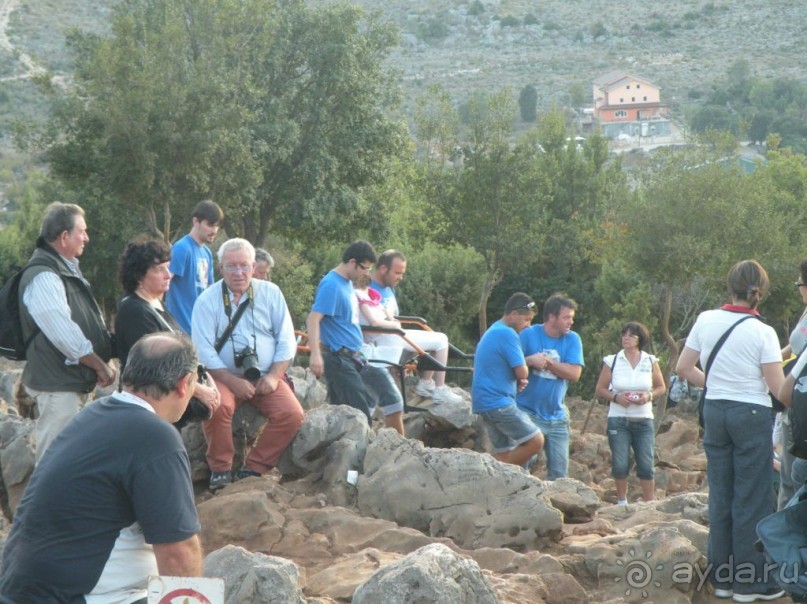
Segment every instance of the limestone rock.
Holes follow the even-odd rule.
[[[326,405],[307,412],[300,430],[279,461],[278,468],[284,476],[292,478],[310,474],[315,482],[327,495],[330,503],[334,505],[351,506],[355,501],[357,489],[346,481],[348,469],[361,472],[368,444],[373,434],[363,414],[358,410],[345,406]]]
[[[0,487],[4,492],[5,497],[0,496],[0,501],[8,501],[8,506],[4,505],[3,513],[8,519],[12,517],[22,496],[35,464],[34,421],[9,415],[0,415],[0,469],[2,481]]]
[[[383,602],[387,604],[407,604],[412,602],[484,604],[498,603],[499,599],[486,581],[480,568],[473,560],[459,555],[442,544],[432,544],[419,549],[401,560],[382,567],[356,589],[352,600],[353,604],[365,604]]]
[[[326,404],[327,396],[326,386],[309,371],[305,368],[298,366],[288,368],[288,374],[292,379],[294,383],[295,394],[304,410],[310,410]]]
[[[363,514],[391,520],[404,526],[415,528],[433,536],[449,537],[462,548],[472,549],[483,547],[509,547],[519,550],[537,549],[560,537],[561,513],[552,507],[546,495],[544,484],[515,466],[498,462],[488,455],[469,451],[426,448],[420,443],[405,439],[389,429],[379,433],[368,449],[364,466],[365,475],[358,477],[358,507]]]
[[[213,498],[197,506],[202,526],[202,540],[207,549],[217,549],[229,544],[236,543],[252,551],[271,551],[274,544],[280,540],[285,520],[283,507],[271,502],[260,490],[251,490],[229,494],[226,489]]]
[[[688,594],[697,584],[698,576],[694,569],[701,559],[701,552],[675,526],[640,526],[624,534],[607,537],[588,548],[585,553],[585,564],[592,575],[597,578],[601,590],[606,596],[623,598],[625,602],[689,602]],[[687,569],[691,570],[689,574],[683,573]]]
[[[225,604],[253,603],[272,604],[305,604],[306,602],[299,584],[301,580],[299,568],[294,563],[284,559],[257,553],[252,553],[240,547],[229,545],[208,554],[204,561],[204,577],[222,577],[225,582]]]
[[[400,560],[404,555],[376,550],[370,547],[357,553],[344,556],[308,578],[305,593],[309,596],[326,596],[336,599],[349,601],[359,585],[366,581],[381,567]]]
[[[553,506],[563,512],[565,523],[581,523],[591,521],[602,503],[594,491],[588,486],[577,480],[569,478],[563,478],[544,483],[545,491]]]

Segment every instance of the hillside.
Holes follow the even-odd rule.
[[[368,12],[377,11],[401,28],[401,44],[390,55],[389,66],[399,71],[407,111],[413,107],[412,101],[434,82],[444,85],[459,104],[472,95],[508,87],[516,93],[528,83],[537,87],[540,107],[570,103],[574,86],[589,99],[591,79],[614,69],[628,70],[651,80],[662,87],[663,99],[680,113],[684,104],[698,100],[739,59],[748,60],[752,75],[793,78],[807,81],[804,59],[807,42],[801,27],[807,16],[807,2],[790,0],[755,2],[748,0],[684,0],[656,5],[632,0],[616,3],[599,0],[428,0],[354,0]],[[4,133],[11,118],[41,116],[46,104],[29,80],[30,60],[60,75],[69,69],[69,57],[64,48],[65,34],[73,27],[104,32],[113,0],[0,0],[0,133]]]

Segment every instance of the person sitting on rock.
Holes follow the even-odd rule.
[[[254,248],[247,240],[237,238],[228,240],[217,251],[223,279],[204,291],[194,306],[192,317],[192,336],[202,362],[215,381],[220,393],[220,404],[209,421],[203,423],[204,434],[208,444],[207,461],[211,471],[210,490],[218,490],[231,482],[234,453],[232,419],[238,404],[247,403],[256,407],[268,422],[235,476],[236,480],[264,474],[274,467],[286,448],[297,434],[304,417],[303,409],[283,376],[296,352],[296,341],[292,321],[282,292],[274,283],[252,278],[255,267]]]
[[[472,410],[481,416],[497,460],[521,466],[541,451],[544,441],[541,431],[524,411],[516,406],[516,393],[527,385],[528,370],[518,333],[529,326],[535,315],[535,302],[525,293],[515,293],[506,303],[503,317],[497,321],[485,332],[476,349],[472,390]]]
[[[401,251],[390,249],[381,254],[376,263],[376,268],[372,276],[370,287],[381,295],[381,306],[387,311],[387,318],[393,320],[400,314],[394,288],[403,279],[407,266],[407,260]],[[421,379],[415,386],[414,393],[422,397],[431,398],[435,403],[460,402],[464,399],[450,389],[445,383],[446,373],[442,371],[425,370],[421,374]],[[444,366],[448,363],[449,342],[446,334],[428,330],[405,330],[407,338],[420,348],[432,354],[436,360]],[[401,345],[402,339],[393,335],[374,336],[378,346]],[[411,352],[415,350],[407,343],[403,343],[404,349]]]

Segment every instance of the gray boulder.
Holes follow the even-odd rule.
[[[355,590],[352,601],[356,604],[382,603],[387,604],[406,604],[414,602],[426,602],[438,604],[462,602],[466,604],[492,604],[500,602],[486,581],[479,566],[472,559],[458,555],[443,544],[430,544],[419,549],[400,560],[383,566]]]
[[[544,483],[547,495],[552,505],[562,512],[566,523],[583,523],[592,521],[597,511],[602,504],[601,500],[593,490],[585,484],[572,478],[563,478]]]
[[[701,560],[701,552],[676,526],[640,526],[623,534],[606,537],[585,549],[585,566],[598,581],[603,594],[627,602],[659,602],[682,603],[690,601],[689,595],[698,584],[701,577],[698,566]]]
[[[320,491],[324,491],[333,505],[351,506],[356,500],[356,487],[346,481],[349,470],[362,471],[366,451],[373,434],[364,415],[359,411],[347,406],[326,405],[307,412],[300,430],[279,461],[278,470],[286,477],[297,478],[308,475]]]
[[[2,481],[0,499],[3,503],[3,514],[10,520],[22,496],[35,464],[34,421],[13,416],[0,414],[0,469]]]
[[[225,604],[255,603],[274,604],[305,604],[306,600],[299,585],[300,575],[297,565],[288,560],[259,553],[252,553],[240,547],[229,545],[208,554],[204,561],[204,576],[209,577],[223,578],[225,583]]]
[[[506,547],[522,550],[538,549],[560,538],[562,515],[549,501],[544,484],[513,465],[500,463],[488,455],[465,450],[449,450],[426,448],[420,442],[404,439],[392,430],[382,430],[369,446],[364,462],[364,474],[358,480],[358,504],[360,512],[423,531],[435,537],[448,537],[463,548]]]

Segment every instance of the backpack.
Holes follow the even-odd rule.
[[[757,524],[756,531],[760,541],[756,544],[758,550],[760,545],[766,559],[773,571],[772,575],[778,585],[788,593],[794,601],[803,602],[807,589],[807,574],[803,573],[807,565],[807,539],[804,528],[807,524],[807,487],[803,486],[796,493],[785,508],[766,517]]]
[[[41,262],[37,263],[30,263],[13,275],[0,289],[0,356],[15,361],[26,361],[26,350],[40,330],[36,326],[34,331],[27,340],[24,338],[19,303],[19,288],[21,279],[26,269],[31,266],[45,264]]]
[[[788,411],[792,439],[792,443],[788,450],[795,456],[802,459],[807,459],[807,367],[802,372],[796,379],[793,390],[792,395],[791,405]]]

